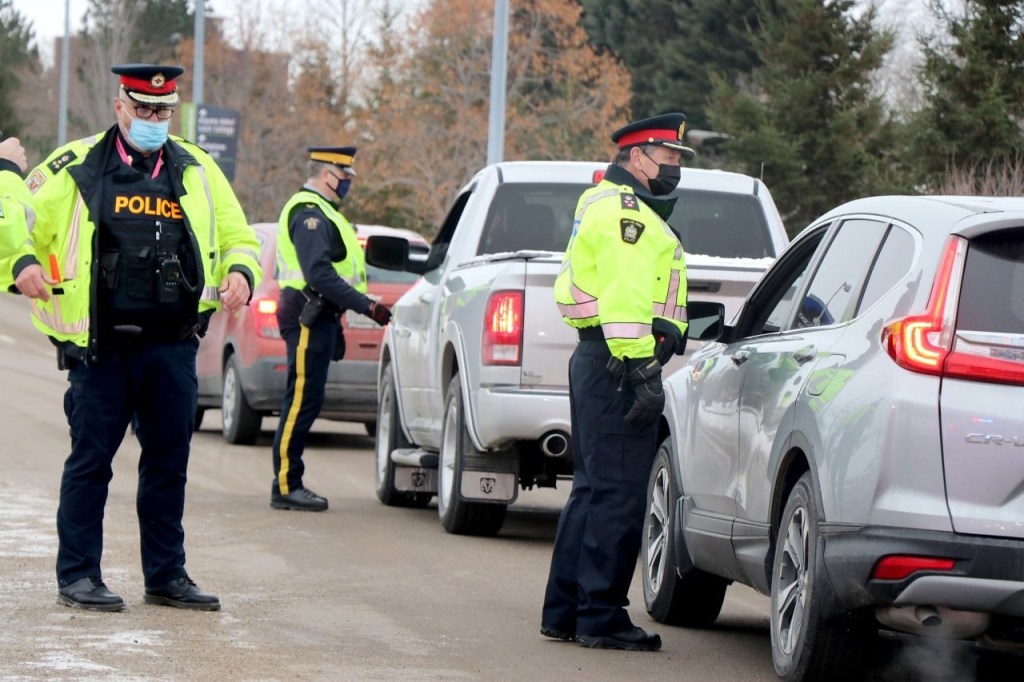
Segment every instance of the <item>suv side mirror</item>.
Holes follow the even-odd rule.
[[[425,258],[410,258],[410,244],[408,240],[402,237],[386,236],[379,235],[367,237],[364,249],[364,256],[367,264],[387,270],[411,272],[415,274],[424,274]]]
[[[717,341],[723,336],[725,329],[725,305],[719,302],[703,301],[689,301],[687,307],[688,324],[687,335],[690,339],[704,342]]]

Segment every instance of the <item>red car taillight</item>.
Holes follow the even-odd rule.
[[[948,242],[932,287],[927,308],[923,314],[909,316],[890,323],[882,330],[882,341],[889,355],[902,367],[918,372],[941,375],[945,357],[950,350],[963,262],[966,254],[966,240],[953,236]]]
[[[899,366],[918,372],[960,379],[1018,384],[1024,384],[1024,363],[993,357],[985,346],[974,346],[956,338],[954,331],[963,272],[969,243],[961,237],[951,236],[947,244],[931,292],[927,309],[923,314],[910,316],[891,322],[882,329],[882,342],[888,353]]]
[[[522,291],[500,291],[492,294],[487,303],[482,342],[482,363],[486,365],[520,365],[521,360],[523,333],[523,312],[524,296]]]
[[[276,317],[277,308],[278,304],[276,299],[268,298],[257,298],[250,302],[250,314],[254,329],[257,335],[263,338],[282,339]]]

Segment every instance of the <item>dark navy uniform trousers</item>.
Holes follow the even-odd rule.
[[[343,340],[340,333],[340,322],[336,315],[322,315],[309,327],[299,324],[297,318],[302,305],[285,299],[297,297],[304,301],[300,293],[293,289],[285,289],[282,293],[282,306],[278,315],[279,327],[286,342],[288,358],[288,372],[286,392],[282,402],[280,418],[282,422],[276,433],[273,448],[273,461],[275,477],[271,492],[286,495],[303,487],[304,464],[302,458],[307,436],[324,403],[325,389],[330,364]]]
[[[542,614],[542,627],[589,636],[611,635],[633,626],[625,609],[629,602],[627,596],[639,553],[646,504],[648,476],[657,450],[657,422],[638,427],[626,424],[624,418],[635,398],[632,384],[615,379],[605,368],[611,354],[604,340],[581,340],[569,363],[569,390],[571,410],[574,474],[571,494],[560,516]]]
[[[146,587],[158,587],[186,575],[182,519],[191,436],[194,430],[197,399],[196,356],[199,341],[195,338],[175,343],[145,342],[134,348],[104,353],[98,362],[83,363],[69,358],[69,387],[65,394],[64,405],[70,428],[72,448],[63,470],[57,519],[59,546],[56,566],[58,583],[63,586],[90,575],[102,578],[100,567],[103,544],[103,520],[114,456],[122,442],[129,426],[134,420],[140,452],[136,506],[140,528],[142,566]]]

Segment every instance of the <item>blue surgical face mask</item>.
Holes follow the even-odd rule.
[[[169,121],[152,122],[140,119],[133,118],[128,133],[129,140],[138,148],[143,151],[152,152],[160,148],[166,141],[168,137]]]

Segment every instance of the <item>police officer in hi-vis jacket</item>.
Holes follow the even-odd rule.
[[[218,597],[200,591],[185,569],[183,516],[187,467],[197,404],[196,351],[211,314],[220,307],[230,311],[245,306],[262,274],[258,260],[259,244],[223,172],[204,150],[167,132],[179,100],[175,80],[184,70],[173,66],[134,64],[112,67],[119,80],[113,106],[116,122],[110,129],[59,147],[26,178],[34,214],[29,223],[30,249],[18,255],[12,269],[18,291],[32,298],[32,321],[57,347],[59,366],[69,372],[64,404],[73,443],[62,474],[57,523],[59,545],[56,566],[59,602],[67,606],[102,611],[122,611],[126,602],[104,584],[100,564],[103,547],[103,521],[113,460],[131,423],[141,447],[136,505],[140,531],[145,603],[200,610],[220,609]]]
[[[663,197],[677,188],[681,159],[694,153],[682,144],[686,116],[676,113],[635,121],[611,135],[619,150],[600,183],[584,192],[577,205],[573,230],[555,286],[555,297],[565,322],[578,330],[580,342],[570,360],[569,377],[574,470],[573,489],[559,520],[542,614],[541,634],[560,640],[574,640],[584,647],[652,651],[661,648],[661,638],[633,625],[626,610],[627,594],[640,548],[648,477],[657,449],[658,423],[664,404],[660,370],[674,353],[682,354],[685,344],[687,291],[685,257],[679,238],[667,222],[676,200]]]
[[[339,209],[356,173],[352,165],[356,147],[308,147],[307,182],[287,201],[280,214],[277,244],[281,292],[277,317],[288,355],[288,378],[273,447],[274,479],[272,483],[270,504],[272,508],[305,511],[322,511],[328,509],[328,500],[303,485],[304,465],[302,459],[306,438],[323,405],[330,361],[342,359],[346,347],[339,319],[346,309],[368,316],[383,327],[392,315],[386,307],[368,298],[365,264],[355,230]]]

